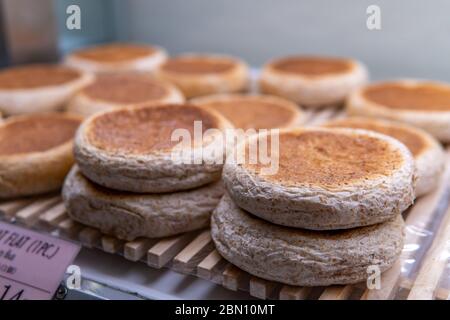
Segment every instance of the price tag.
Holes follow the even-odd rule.
[[[47,299],[51,299],[58,287],[64,275],[66,269],[71,263],[78,253],[80,249],[79,245],[9,224],[0,222],[0,300]]]

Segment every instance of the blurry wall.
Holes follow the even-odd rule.
[[[117,39],[155,43],[167,48],[173,54],[189,51],[222,52],[240,56],[256,67],[274,56],[296,53],[313,53],[356,57],[369,65],[373,78],[377,79],[391,77],[409,77],[432,78],[450,81],[450,1],[446,0],[425,1],[421,0],[348,0],[344,1],[306,0],[132,0],[125,1],[114,0],[115,31]],[[366,8],[373,3],[381,8],[381,30],[369,31],[366,26]]]

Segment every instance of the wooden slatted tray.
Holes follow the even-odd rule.
[[[450,184],[450,148],[447,148],[447,169],[441,178],[439,187],[433,192],[419,199],[404,215],[407,227],[406,232],[405,247],[401,257],[394,267],[383,274],[381,290],[367,290],[364,284],[326,287],[300,287],[290,286],[254,277],[229,263],[221,257],[215,249],[208,229],[162,239],[151,239],[143,238],[128,242],[103,234],[99,230],[82,225],[69,219],[59,195],[50,195],[42,197],[16,200],[0,203],[0,219],[30,228],[80,242],[86,247],[97,248],[109,253],[122,255],[127,260],[144,262],[151,268],[169,268],[181,273],[194,275],[221,285],[231,290],[245,290],[255,297],[263,299],[448,299],[450,292],[448,285],[450,274],[447,264],[450,234],[450,210],[449,206]],[[335,110],[328,110],[320,112],[308,112],[308,125],[314,125],[331,118],[342,117],[342,112]]]

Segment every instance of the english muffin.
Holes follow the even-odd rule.
[[[425,130],[442,142],[450,142],[450,84],[429,81],[411,80],[396,80],[398,81],[383,82],[366,86],[355,91],[349,98],[347,104],[347,110],[350,115],[360,115],[372,117],[377,117],[400,121],[407,123]]]
[[[121,73],[117,74],[103,74],[98,76],[94,82],[80,91],[70,102],[67,109],[71,112],[80,114],[87,116],[97,112],[115,108],[130,106],[138,106],[152,103],[156,104],[169,103],[179,103],[184,102],[184,98],[181,92],[174,86],[168,83],[154,79],[147,75],[140,73]]]
[[[198,187],[219,179],[223,165],[225,146],[222,142],[225,130],[233,126],[218,113],[187,104],[133,107],[110,110],[96,114],[87,119],[78,131],[75,141],[75,158],[83,174],[94,182],[105,187],[124,191],[148,193],[171,192]]]
[[[40,194],[58,190],[61,186],[74,161],[72,153],[73,138],[77,129],[81,122],[80,117],[67,114],[55,113],[46,113],[11,117],[0,123],[0,198],[3,199]]]
[[[82,175],[75,165],[65,180],[62,196],[68,213],[71,218],[86,225],[100,229],[104,233],[109,234],[122,239],[130,241],[140,237],[152,238],[169,236],[202,228],[208,226],[210,221],[210,214],[217,205],[224,191],[223,187],[220,181],[193,190],[164,194],[140,194],[115,191],[101,187],[91,182]]]
[[[93,76],[65,66],[46,64],[34,64],[7,68],[0,71],[0,110],[6,115],[14,115],[28,113],[54,111],[60,109],[80,89],[91,82],[93,80]]]
[[[371,226],[339,231],[311,231],[279,226],[272,224],[246,213],[235,204],[228,195],[225,195],[213,213],[211,223],[211,234],[217,250],[226,259],[241,269],[261,278],[297,286],[325,286],[337,284],[348,284],[364,281],[368,278],[367,267],[372,266],[378,266],[381,272],[390,268],[399,256],[403,247],[403,236],[404,222],[400,215],[389,221]]]
[[[439,182],[439,178],[444,169],[445,161],[445,155],[442,146],[429,134],[422,130],[402,123],[385,120],[381,120],[359,117],[334,120],[324,124],[325,127],[341,127],[370,130],[393,137],[406,145],[411,152],[415,160],[416,174],[417,179],[415,189],[416,198],[433,190]]]
[[[221,95],[214,95],[196,98],[191,100],[192,103],[207,109],[211,109],[220,113],[232,123],[234,127],[246,130],[251,129],[259,130],[261,129],[284,128],[292,127],[300,125],[303,120],[303,116],[302,112],[295,103],[285,99],[266,95],[250,95],[225,94]]]
[[[236,58],[225,56],[206,54],[186,54],[168,59],[157,71],[157,76],[174,84],[182,91],[186,98],[191,98],[199,96],[221,93],[231,93],[242,92],[247,89],[249,82],[249,71],[247,65],[242,61]]]
[[[264,93],[284,97],[293,101],[303,106],[312,108],[332,106],[338,106],[342,104],[349,93],[358,87],[367,82],[368,74],[364,65],[356,60],[348,59],[313,56],[291,56],[274,60],[269,62],[263,67],[259,81],[260,91]]]
[[[165,50],[159,47],[155,46],[141,44],[119,43],[106,44],[89,47],[77,50],[65,57],[65,63],[76,68],[86,71],[97,73],[108,72],[147,71],[151,72],[167,59],[167,54]]]
[[[223,178],[228,191],[237,205],[249,212],[273,223],[286,226],[317,230],[343,229],[369,225],[386,221],[393,218],[408,208],[414,200],[414,187],[413,183],[414,161],[410,151],[399,141],[390,137],[366,130],[312,128],[283,130],[279,133],[278,150],[271,147],[271,160],[278,159],[278,171],[265,171],[265,165],[259,161],[235,161],[243,157],[241,153],[250,150],[268,140],[268,144],[274,144],[273,138],[268,139],[266,134],[253,135],[243,142],[227,158],[223,173]]]

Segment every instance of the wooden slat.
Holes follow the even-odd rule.
[[[94,228],[88,227],[84,227],[79,233],[78,238],[79,236],[79,239],[83,245],[89,248],[92,248],[99,244],[102,235],[100,231]]]
[[[222,284],[224,287],[233,291],[237,291],[240,287],[242,287],[246,277],[249,275],[245,273],[245,272],[238,268],[233,265],[229,264],[225,269],[223,272]]]
[[[101,237],[101,245],[103,250],[108,253],[116,253],[120,252],[123,248],[124,244],[124,242],[114,237],[106,235],[105,235]]]
[[[62,221],[67,218],[67,215],[64,203],[61,202],[52,208],[43,213],[39,218],[39,223],[44,227],[55,227]]]
[[[149,239],[141,238],[130,242],[125,243],[124,250],[124,257],[129,260],[133,261],[137,261],[142,259],[146,254],[153,242]]]
[[[251,296],[256,297],[260,299],[267,299],[271,297],[271,295],[277,286],[278,285],[276,282],[270,281],[256,277],[252,277],[250,278],[249,287],[249,291]]]
[[[195,258],[204,250],[212,249],[213,244],[211,239],[210,230],[209,229],[203,231],[178,254],[173,260],[173,270],[183,273],[188,273],[195,269],[196,263],[197,262]]]
[[[213,272],[221,262],[225,261],[224,260],[220,255],[217,250],[214,250],[210,253],[198,264],[197,269],[197,275],[201,278],[208,280],[210,280],[213,276]]]
[[[164,239],[159,241],[147,251],[147,263],[150,267],[161,268],[167,264],[172,258],[185,247],[191,238],[191,234],[184,234]]]
[[[31,203],[32,199],[26,198],[24,199],[19,199],[6,202],[0,204],[0,218],[7,219],[12,218],[10,217],[14,216],[17,211]]]
[[[320,295],[319,300],[345,300],[349,298],[353,290],[353,287],[349,285],[345,285],[347,286],[330,286],[324,289],[323,293]]]
[[[311,287],[301,287],[285,285],[281,288],[279,295],[279,299],[282,300],[303,300],[307,299],[312,289]]]
[[[15,216],[18,222],[23,225],[30,227],[35,223],[38,218],[40,214],[42,214],[44,210],[48,209],[59,201],[60,201],[60,196],[54,196],[53,197],[45,198],[37,200],[18,211]]]
[[[65,219],[58,224],[58,230],[60,231],[63,236],[73,239],[78,239],[78,235],[81,230],[83,227],[82,225],[70,219]]]
[[[420,270],[408,296],[408,300],[429,300],[434,298],[435,292],[436,289],[447,262],[449,255],[450,225],[450,207],[446,213],[442,221],[431,246],[422,262]]]

